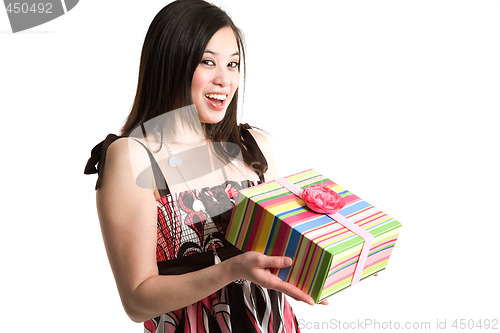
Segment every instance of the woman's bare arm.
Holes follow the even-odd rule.
[[[156,200],[152,188],[142,188],[136,185],[133,167],[131,161],[144,166],[150,164],[146,150],[137,143],[130,143],[129,139],[118,139],[108,149],[101,187],[97,192],[97,208],[104,241],[108,257],[125,311],[133,321],[140,322],[148,320],[164,313],[190,305],[218,290],[236,279],[246,279],[264,287],[281,291],[296,299],[312,304],[312,298],[297,288],[280,280],[276,275],[270,273],[270,268],[281,268],[292,264],[288,258],[280,257],[270,257],[252,251],[229,259],[219,264],[198,271],[180,275],[159,276],[156,263],[157,219]]]

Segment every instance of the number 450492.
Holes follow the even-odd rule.
[[[491,329],[494,330],[498,330],[498,319],[481,319],[477,320],[473,319],[455,319],[453,322],[452,327],[456,329],[482,329],[487,330]]]
[[[7,12],[9,13],[20,14],[18,13],[26,14],[31,13],[36,14],[34,13],[43,14],[52,14],[52,3],[34,3],[30,5],[31,4],[25,3],[9,3],[6,8]]]

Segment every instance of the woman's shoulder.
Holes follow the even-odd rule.
[[[269,134],[267,133],[263,130],[245,123],[246,124],[240,124],[240,127],[243,139],[245,140],[247,137],[246,133],[250,133],[253,138],[259,146],[260,148],[267,147],[270,145],[269,140]]]
[[[270,147],[270,144],[269,135],[262,130],[257,128],[249,128],[248,130],[249,132],[253,137],[261,149]]]
[[[85,168],[85,174],[89,174],[98,173],[98,177],[95,188],[97,191],[102,185],[105,170],[111,169],[110,173],[116,174],[125,171],[135,174],[149,166],[149,160],[147,152],[139,143],[139,141],[133,138],[109,134],[107,137],[93,148],[89,159]]]
[[[111,158],[128,160],[135,155],[141,156],[145,154],[144,148],[140,148],[137,140],[129,137],[119,137],[111,143],[109,145],[106,154]]]
[[[271,179],[275,178],[276,174],[274,159],[271,147],[271,143],[269,137],[267,133],[261,129],[254,127],[249,126],[248,124],[242,125],[242,130],[248,132],[256,143],[258,148],[263,156],[264,161],[267,165],[265,173],[266,179]]]

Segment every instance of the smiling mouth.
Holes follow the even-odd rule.
[[[226,99],[227,99],[227,95],[217,94],[206,94],[205,97],[215,105],[218,106],[222,106]]]

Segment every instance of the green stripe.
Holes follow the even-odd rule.
[[[269,255],[271,254],[274,247],[274,245],[276,241],[279,229],[280,229],[281,222],[278,218],[274,217],[273,222],[273,227],[270,229],[272,230],[274,226],[274,230],[272,234],[271,236],[270,234],[270,243],[268,247],[266,243],[266,248],[268,248],[270,250],[264,254]]]
[[[305,246],[309,247],[309,253],[306,259],[305,263],[305,267],[306,271],[308,271],[313,267],[310,267],[310,265],[314,251],[317,246],[317,245],[308,240],[307,238],[303,237],[303,241],[302,244],[308,244]],[[299,281],[299,285],[303,285],[302,284],[304,281],[307,274],[305,274],[301,272],[301,277]],[[306,250],[304,251],[307,251],[307,247]]]
[[[336,293],[346,288],[350,287],[352,279],[352,276],[351,276],[330,287],[325,289],[322,291],[320,299],[323,299]],[[379,271],[383,270],[387,264],[388,260],[385,260],[373,266],[366,270],[368,275],[360,279],[362,280],[370,276]]]
[[[316,303],[318,301],[322,289],[325,284],[326,278],[328,275],[328,271],[332,262],[333,257],[331,253],[323,251],[321,258],[318,264],[318,270],[311,284],[311,291],[310,295]]]
[[[276,182],[269,182],[271,183],[266,183],[252,187],[245,189],[240,191],[240,194],[244,194],[249,197],[251,197],[271,192],[276,190],[282,187],[281,185]]]
[[[312,283],[310,296],[317,302],[318,302],[321,295],[321,292],[325,283],[328,274],[329,268],[332,262],[333,257],[331,253],[324,251],[321,259],[318,266],[319,266],[317,274]]]
[[[242,246],[242,249],[246,249],[248,241],[250,237],[254,224],[258,224],[257,225],[262,221],[255,221],[255,217],[259,209],[263,209],[262,207],[258,206],[255,205],[252,211],[250,218],[250,222],[248,226]]]
[[[395,229],[401,227],[401,223],[400,222],[396,220],[392,220],[392,221],[385,222],[373,229],[370,229],[370,233],[376,237],[389,231],[393,229]]]
[[[245,216],[249,201],[248,197],[244,196],[245,195],[240,195],[238,201],[239,201],[235,209],[233,218],[232,225],[227,236],[227,240],[233,244],[236,244],[238,238],[241,231],[241,227],[243,222],[244,215]]]
[[[281,194],[272,195],[272,196],[265,197],[259,200],[254,200],[253,196],[252,198],[256,203],[261,204],[271,200],[289,195],[289,192],[285,192]]]
[[[358,258],[355,258],[347,262],[342,266],[336,268],[336,271],[343,269],[348,266],[353,264],[354,263],[358,262]],[[377,249],[370,252],[370,254],[373,252],[377,252],[385,250],[394,246],[394,243],[390,244],[381,248],[377,248]],[[365,270],[368,269],[367,267]]]
[[[284,188],[279,183],[275,182],[269,182],[271,183],[266,183],[256,186],[240,191],[240,193],[244,193],[247,197],[252,197],[272,192],[279,189]],[[310,171],[298,174],[291,177],[287,177],[287,180],[293,183],[305,181],[318,176],[323,176],[314,170],[310,170]],[[323,181],[318,182],[318,184],[325,181],[330,179],[325,177]],[[289,194],[288,192],[284,195]]]
[[[294,183],[307,180],[313,178],[317,176],[322,176],[320,173],[315,170],[308,170],[310,171],[300,173],[289,177],[286,177],[288,181]]]
[[[334,254],[339,254],[356,246],[364,243],[364,239],[359,236],[354,237],[354,238],[331,245],[324,247]],[[401,227],[401,223],[397,220],[393,220],[386,223],[381,224],[381,225],[374,229],[368,230],[368,232],[374,236],[374,238],[385,234],[390,231]]]

